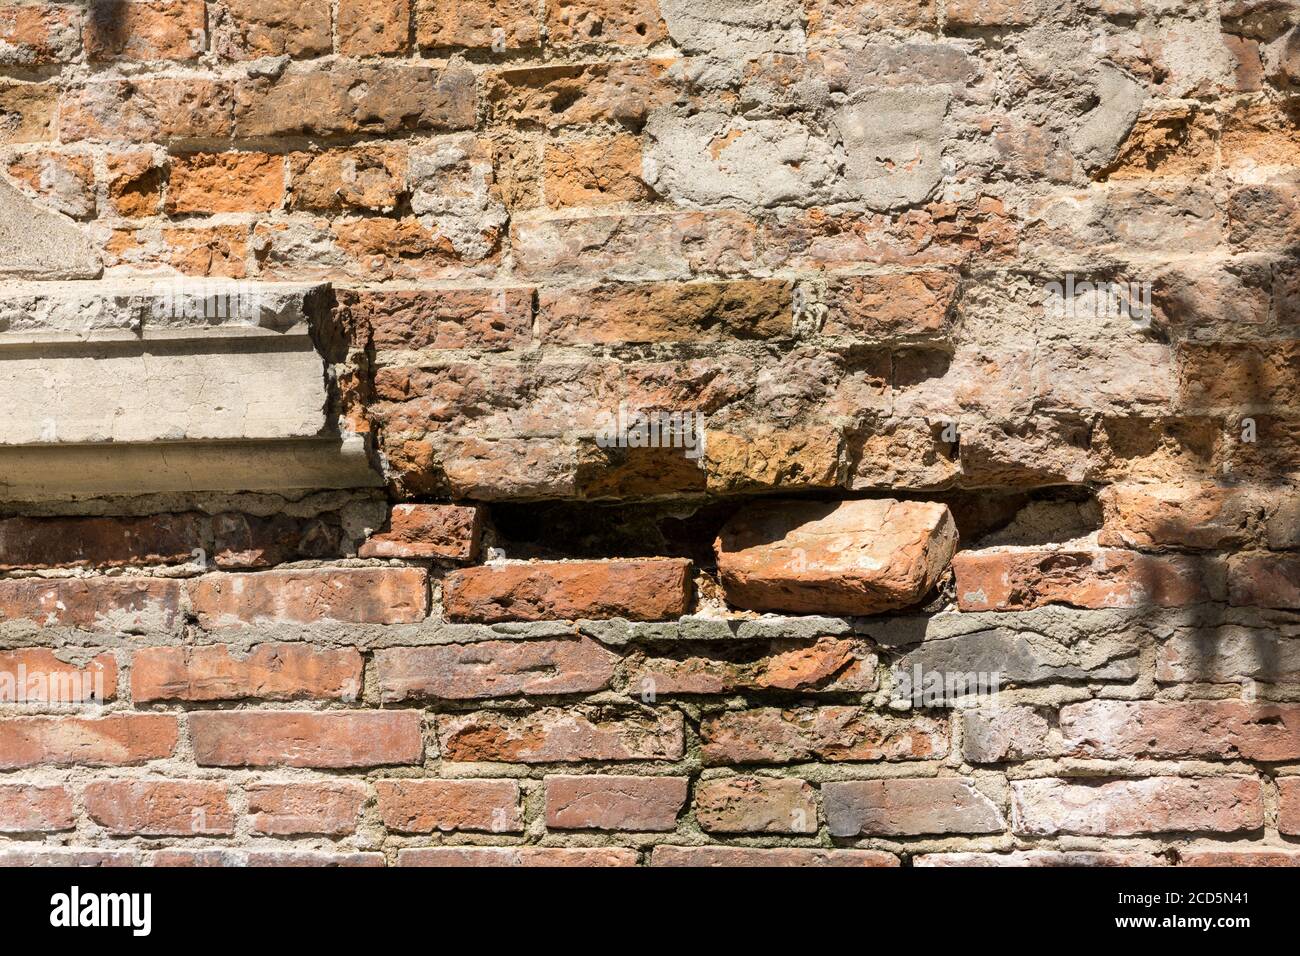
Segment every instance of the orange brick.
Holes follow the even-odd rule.
[[[257,153],[229,153],[213,154],[199,153],[174,156],[165,206],[169,214],[270,211],[281,207],[284,195],[284,160],[282,156]]]
[[[276,784],[252,784],[247,787],[248,807],[254,832],[278,836],[316,834],[335,836],[355,832],[363,805],[367,798],[367,789],[363,784],[350,781]]]
[[[474,831],[498,833],[519,832],[523,827],[519,784],[509,780],[378,780],[376,784],[380,813],[386,827],[396,832],[411,833]]]
[[[118,714],[95,719],[68,717],[25,717],[0,720],[0,768],[9,769],[37,766],[119,766],[139,764],[171,756],[178,740],[178,726],[175,716],[160,714]]]
[[[226,645],[146,648],[136,651],[132,665],[132,696],[137,703],[161,700],[209,701],[245,699],[290,700],[310,698],[356,700],[361,690],[362,664],[360,652],[349,648],[321,648],[306,644],[259,644],[245,656],[234,652]]]
[[[111,780],[94,782],[86,786],[83,796],[88,814],[98,824],[115,835],[170,836],[198,836],[231,834],[235,826],[226,785],[202,781]]]
[[[116,0],[112,2],[91,4],[82,39],[90,61],[131,60],[186,60],[195,58],[203,52],[205,43],[205,10],[203,0]]]

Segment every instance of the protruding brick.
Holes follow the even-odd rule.
[[[260,644],[243,656],[226,645],[144,648],[135,653],[132,664],[132,696],[137,703],[165,700],[207,701],[253,698],[271,700],[320,699],[354,700],[360,695],[363,664],[359,651],[349,648],[321,648],[306,644]]]
[[[964,611],[1016,611],[1057,603],[1082,608],[1180,607],[1220,599],[1223,591],[1220,571],[1206,559],[1176,556],[1158,556],[1118,550],[1053,550],[1027,549],[959,552],[953,560],[959,608]]]
[[[832,782],[821,787],[828,828],[832,835],[839,837],[866,835],[904,836],[951,833],[993,833],[1002,831],[1006,824],[998,807],[968,780],[956,778],[924,778]]]
[[[49,832],[74,829],[76,825],[71,794],[64,786],[45,786],[33,784],[0,785],[0,833],[26,833]]]
[[[855,761],[937,759],[947,755],[948,739],[946,722],[928,716],[900,717],[881,714],[864,707],[839,706],[835,707],[789,709],[765,708],[743,711],[731,711],[705,718],[700,727],[705,761],[716,764],[778,764],[814,759],[830,761]]]
[[[510,780],[381,780],[376,783],[380,814],[386,827],[396,832],[415,833],[474,831],[497,833],[520,832],[523,828],[519,784]]]
[[[418,622],[426,617],[428,604],[426,571],[415,568],[363,568],[219,574],[207,575],[189,582],[190,599],[202,626],[209,629],[267,623],[336,621],[346,623],[400,624]]]
[[[70,627],[99,632],[137,632],[148,629],[169,630],[175,625],[179,608],[181,588],[180,582],[166,579],[97,577],[74,579],[16,579],[0,581],[0,620],[28,620],[47,627]]]
[[[1237,701],[1192,701],[1170,702],[1096,700],[1064,706],[1060,713],[1060,727],[1067,754],[1092,758],[1183,758],[1240,759],[1275,762],[1300,760],[1300,706],[1270,705]]]
[[[127,60],[189,60],[201,55],[205,46],[205,13],[203,0],[115,0],[91,4],[83,32],[83,37],[87,58],[92,61]]]
[[[316,712],[273,711],[203,711],[189,714],[190,733],[196,762],[202,766],[274,766],[327,768],[363,767],[419,763],[423,753],[422,722],[419,711],[338,711]]]
[[[494,761],[528,763],[570,762],[592,760],[678,760],[685,752],[682,714],[668,711],[651,717],[606,715],[597,710],[547,708],[522,716],[485,711],[470,714],[439,716],[436,728],[444,759],[454,761]]]
[[[175,716],[160,714],[116,714],[95,719],[66,717],[25,717],[0,720],[0,768],[8,770],[41,765],[52,766],[119,766],[134,765],[172,756],[178,739],[178,726]]]
[[[373,535],[360,547],[359,556],[369,558],[396,558],[417,559],[440,558],[472,562],[477,556],[482,526],[481,510],[475,506],[399,504],[392,507],[388,531]]]
[[[520,695],[539,695],[596,692],[609,686],[619,657],[590,638],[558,641],[485,641],[459,645],[442,645],[381,649],[375,652],[375,669],[381,696],[386,702],[425,697],[461,700]]]
[[[659,867],[896,867],[901,865],[897,857],[889,853],[872,850],[835,850],[792,848],[760,849],[743,847],[715,846],[691,847],[660,845],[652,850],[651,865]]]
[[[702,830],[715,833],[771,833],[804,834],[816,833],[818,828],[816,793],[807,782],[797,779],[760,777],[729,777],[702,781],[697,785],[695,799],[695,816]]]
[[[443,607],[449,620],[491,623],[515,620],[556,620],[621,618],[642,621],[676,618],[687,612],[690,592],[689,560],[655,559],[531,563],[487,566],[454,571],[444,579]]]
[[[83,796],[88,814],[98,824],[114,834],[149,836],[201,836],[231,834],[235,826],[226,785],[203,781],[111,780],[92,782],[86,786]]]
[[[957,529],[945,504],[881,499],[833,503],[764,501],[738,512],[722,529],[715,543],[719,572],[728,602],[745,608],[806,613],[866,615],[916,604],[932,589],[949,564],[957,543]]]
[[[1152,833],[1205,831],[1223,833],[1260,829],[1263,825],[1263,808],[1259,781],[1251,777],[1195,778],[1160,777],[1133,780],[1089,781],[1049,779],[1013,781],[1013,827],[1017,833],[1044,837],[1061,833],[1101,836],[1129,836]]]
[[[398,865],[404,867],[616,867],[636,866],[637,851],[627,848],[559,848],[526,846],[528,847],[438,847],[401,849],[398,854]]]
[[[349,781],[299,783],[260,783],[246,787],[252,830],[257,833],[279,836],[317,834],[335,836],[354,832],[368,794],[364,784]]]
[[[686,803],[688,779],[684,777],[639,777],[600,775],[580,776],[548,776],[545,782],[546,824],[549,829],[588,829],[645,832],[671,831],[676,828],[677,818]]]

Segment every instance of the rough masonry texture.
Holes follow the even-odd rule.
[[[0,642],[0,864],[364,866],[1180,866],[1300,864],[1300,40],[1300,5],[1289,0],[123,0],[0,0]]]

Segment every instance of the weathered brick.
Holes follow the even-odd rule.
[[[407,52],[410,23],[410,0],[338,0],[336,27],[340,54],[347,56],[359,57]]]
[[[242,278],[248,275],[250,246],[248,226],[243,225],[225,225],[209,227],[162,229],[162,238],[167,250],[167,262],[183,275]]]
[[[831,280],[825,294],[826,316],[823,326],[824,334],[847,336],[859,340],[880,340],[887,341],[944,337],[959,283],[955,274],[942,271],[921,271],[909,273],[843,277]]]
[[[884,27],[903,27],[924,30],[938,30],[937,4],[932,0],[884,0],[866,5],[856,0],[808,0],[806,7],[808,15],[808,30],[810,37],[823,41],[843,35],[867,34]]]
[[[203,0],[98,0],[91,3],[83,31],[83,40],[87,58],[92,61],[129,60],[188,60],[199,56],[205,48],[205,13]]]
[[[54,766],[119,766],[134,765],[171,756],[175,749],[179,733],[176,717],[162,714],[116,714],[94,719],[71,717],[23,717],[0,720],[0,769],[16,769],[41,765]]]
[[[1222,585],[1219,571],[1212,564],[1197,558],[1151,555],[1119,550],[1051,550],[1027,549],[960,552],[953,559],[959,609],[964,611],[1021,610],[1055,603],[1084,608],[1178,607],[1221,599]]]
[[[913,859],[913,866],[922,867],[1145,867],[1166,865],[1166,860],[1148,853],[1132,852],[1027,850],[1008,853],[952,852],[921,854]]]
[[[686,867],[897,867],[901,865],[897,857],[889,853],[875,850],[835,850],[792,848],[763,849],[725,846],[709,846],[691,847],[660,845],[652,850],[651,861],[652,866]]]
[[[1060,727],[1066,750],[1073,755],[1097,758],[1186,758],[1197,757],[1267,761],[1287,761],[1300,759],[1300,707],[1268,705],[1238,701],[1198,701],[1164,702],[1092,701],[1064,706],[1060,714]]]
[[[642,125],[651,110],[670,101],[675,95],[675,84],[669,77],[669,62],[660,60],[636,60],[624,62],[532,67],[500,71],[488,81],[487,98],[494,120],[518,124],[540,125],[548,130],[611,121],[634,127]]]
[[[0,83],[0,145],[49,141],[52,137],[52,128],[59,98],[59,89],[54,83]]]
[[[951,833],[995,833],[1005,829],[1005,822],[999,808],[968,780],[955,778],[926,778],[853,781],[827,783],[822,788],[824,810],[830,834],[840,837],[871,835],[903,836]]]
[[[1229,600],[1232,605],[1296,609],[1300,607],[1300,557],[1284,554],[1232,555],[1228,565],[1228,580]]]
[[[76,219],[88,218],[94,214],[96,207],[93,163],[90,156],[45,151],[36,153],[28,153],[15,159],[8,167],[8,173],[24,190],[48,207]]]
[[[474,831],[497,833],[520,832],[523,828],[519,784],[509,780],[378,780],[376,786],[380,813],[385,826],[396,832],[415,833]]]
[[[637,862],[637,851],[626,848],[559,848],[526,846],[522,847],[438,847],[401,849],[398,854],[398,865],[405,867],[589,867],[635,866]]]
[[[221,569],[261,568],[303,559],[326,559],[340,556],[341,536],[338,526],[318,518],[298,518],[286,515],[257,516],[224,511],[212,518],[213,549],[212,564]]]
[[[545,342],[559,344],[605,344],[683,341],[689,342],[779,338],[791,335],[793,283],[774,280],[749,280],[733,282],[647,283],[543,289],[539,296],[540,335]]]
[[[1277,780],[1279,800],[1278,813],[1278,828],[1281,833],[1291,836],[1300,836],[1300,777],[1284,777]]]
[[[184,77],[161,77],[151,79],[94,81],[69,89],[60,99],[58,115],[59,136],[63,141],[104,140],[136,143],[188,138],[217,138],[229,136],[232,131],[231,111],[232,91],[230,84],[212,79]]]
[[[306,644],[259,644],[243,656],[226,645],[144,648],[135,652],[132,663],[132,696],[137,703],[165,700],[209,701],[251,698],[271,700],[322,699],[355,700],[360,694],[363,662],[358,650],[322,648]]]
[[[945,27],[972,27],[1025,26],[1033,22],[1041,14],[1039,0],[944,0]]]
[[[666,711],[650,717],[580,707],[568,709],[548,708],[521,715],[484,711],[461,715],[439,716],[436,730],[444,759],[452,761],[494,761],[528,763],[574,762],[579,761],[678,760],[684,752],[683,721],[680,713]]]
[[[72,5],[35,4],[31,5],[7,5],[0,7],[0,65],[28,67],[54,63],[68,63],[75,57],[80,48],[80,12]]]
[[[1018,833],[1045,837],[1061,833],[1103,836],[1127,836],[1162,832],[1207,831],[1223,833],[1260,829],[1263,825],[1263,807],[1258,779],[1243,777],[1193,778],[1162,777],[1131,780],[1088,781],[1045,779],[1012,782],[1013,828]]]
[[[482,512],[477,506],[400,504],[392,507],[388,531],[370,536],[359,550],[359,556],[370,558],[443,558],[470,562],[477,557],[481,534]]]
[[[274,80],[261,78],[238,81],[234,91],[234,129],[242,138],[293,135],[343,135],[363,133],[391,133],[420,129],[448,130],[467,129],[474,126],[477,94],[474,74],[466,67],[455,65],[439,68],[401,64],[381,65],[366,64],[300,73],[286,73]]]
[[[118,671],[116,658],[112,652],[103,652],[81,664],[60,660],[53,650],[45,648],[27,648],[0,652],[0,703],[34,704],[47,703],[65,705],[102,703],[116,698]]]
[[[155,216],[160,210],[162,198],[163,167],[151,151],[140,150],[127,152],[112,152],[105,155],[104,160],[108,177],[106,192],[110,207],[117,215],[129,218]]]
[[[468,0],[452,3],[441,0],[415,0],[415,32],[418,46],[428,48],[466,47],[478,49],[489,48],[500,51],[521,49],[538,46],[540,34],[536,5],[528,0]]]
[[[51,832],[74,829],[76,825],[71,794],[64,786],[44,786],[33,784],[0,785],[0,833],[26,833]]]
[[[137,852],[124,850],[62,849],[50,849],[25,848],[0,851],[0,867],[6,868],[29,867],[128,867],[138,865]]]
[[[642,158],[640,141],[635,136],[619,135],[587,139],[547,142],[544,154],[544,188],[547,204],[553,208],[596,206],[622,202],[634,202],[650,198],[651,191],[642,179]]]
[[[1104,510],[1104,523],[1097,541],[1100,545],[1143,549],[1186,548],[1213,550],[1241,547],[1250,543],[1261,534],[1266,505],[1262,497],[1249,490],[1231,486],[1158,484],[1154,485],[1111,485],[1098,495]]]
[[[166,579],[97,577],[72,579],[15,579],[0,581],[0,620],[29,620],[44,626],[58,626],[105,632],[138,632],[153,629],[170,630],[176,624],[181,592],[181,582]]]
[[[259,623],[336,621],[346,623],[412,623],[424,619],[428,605],[426,571],[413,568],[387,568],[379,569],[331,569],[207,575],[189,582],[189,597],[201,625],[206,628],[236,627]]]
[[[115,835],[168,836],[202,836],[231,834],[234,828],[234,818],[226,785],[205,781],[110,780],[93,782],[84,787],[83,796],[87,812],[93,821]]]
[[[1200,867],[1300,867],[1300,852],[1291,848],[1267,846],[1244,846],[1240,848],[1231,845],[1226,848],[1179,848],[1178,853],[1178,865]]]
[[[527,695],[587,693],[608,688],[619,657],[588,638],[558,641],[488,641],[420,647],[385,648],[375,652],[375,672],[382,700],[392,702],[425,697],[460,700]]]
[[[638,777],[603,775],[548,776],[545,781],[545,822],[549,829],[585,829],[645,832],[673,831],[687,799],[688,778],[682,777]]]
[[[1300,643],[1286,637],[1271,629],[1228,626],[1204,627],[1177,634],[1161,645],[1157,659],[1156,679],[1162,682],[1206,682],[1239,683],[1248,679],[1269,682],[1300,682]]]
[[[1050,724],[1046,715],[1034,707],[1014,706],[997,706],[984,710],[971,708],[962,710],[961,717],[963,728],[962,750],[964,758],[972,764],[1025,760],[1053,756],[1053,750],[1048,740]]]
[[[705,463],[709,491],[720,495],[769,489],[834,488],[841,484],[841,454],[843,442],[837,428],[810,426],[794,432],[777,429],[743,429],[732,432],[711,429],[706,432]]]
[[[721,530],[715,543],[719,572],[728,602],[741,607],[807,613],[870,614],[916,604],[931,590],[947,567],[957,543],[957,530],[946,505],[883,499],[824,503],[766,501],[738,512]]]
[[[386,862],[382,853],[347,852],[339,853],[304,850],[170,849],[157,851],[151,855],[150,865],[157,867],[362,867],[383,867]]]
[[[368,796],[366,786],[350,781],[301,783],[257,783],[246,787],[252,830],[257,833],[279,836],[317,834],[334,836],[352,833],[356,829],[362,808]]]
[[[356,209],[387,212],[395,208],[405,190],[408,164],[406,151],[398,143],[341,149],[332,149],[311,153],[291,153],[288,158],[290,174],[288,205],[290,209],[335,212]]]
[[[769,690],[845,692],[864,692],[873,690],[879,685],[875,669],[879,661],[866,642],[824,637],[809,645],[795,646],[748,663],[739,663],[717,658],[694,656],[678,658],[648,657],[628,674],[627,681],[629,692],[635,695],[715,694],[730,693],[740,690]]]
[[[421,713],[414,711],[340,711],[314,712],[268,711],[202,711],[189,714],[189,727],[196,762],[202,766],[276,766],[321,768],[325,769],[419,763],[423,753]]]
[[[704,781],[697,785],[695,797],[695,816],[702,830],[714,833],[774,833],[809,834],[817,832],[818,824],[816,795],[812,787],[803,780],[760,777],[731,777]]]
[[[218,0],[214,5],[213,47],[224,58],[240,60],[287,55],[293,57],[312,57],[330,53],[332,48],[331,25],[331,5],[329,0]]]
[[[700,727],[705,761],[716,764],[780,764],[815,759],[830,761],[855,761],[937,759],[947,755],[948,735],[945,721],[925,716],[904,718],[876,713],[861,706],[784,709],[770,708],[728,712],[705,718]]]
[[[450,289],[433,291],[340,291],[340,301],[353,317],[370,331],[375,348],[383,350],[420,349],[457,349],[466,348],[492,350],[527,346],[531,341],[533,314],[531,288],[512,287],[495,290]]]
[[[187,562],[193,559],[193,551],[202,545],[202,528],[198,516],[190,513],[137,517],[83,517],[11,518],[0,520],[0,570],[83,567],[109,567]]]
[[[454,571],[444,579],[444,610],[449,620],[491,622],[518,620],[594,619],[620,617],[632,620],[661,620],[686,614],[690,595],[689,562],[681,559],[648,559],[495,565]]]
[[[668,32],[654,0],[558,0],[547,4],[546,21],[549,43],[559,47],[575,47],[593,44],[615,45],[621,48],[652,45],[667,38]]]
[[[273,211],[282,205],[284,192],[284,159],[280,156],[261,153],[198,153],[173,156],[165,209],[169,214]]]

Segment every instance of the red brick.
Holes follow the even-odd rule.
[[[297,560],[335,558],[341,553],[341,534],[338,526],[320,518],[300,518],[281,514],[264,517],[228,512],[213,516],[213,563],[220,569],[238,569],[261,568]]]
[[[83,41],[89,61],[132,60],[189,60],[201,55],[205,45],[205,10],[203,0],[111,0],[111,2],[92,3],[83,32]]]
[[[279,209],[283,203],[285,187],[284,160],[283,156],[252,152],[179,154],[172,157],[170,177],[166,200],[167,214],[242,212],[266,212]]]
[[[1276,762],[1300,759],[1300,706],[1270,705],[1234,701],[1138,702],[1098,700],[1064,706],[1060,713],[1060,728],[1068,755],[1092,758],[1146,758],[1157,759],[1198,757]]]
[[[878,661],[868,641],[822,637],[810,645],[799,646],[744,664],[707,657],[694,656],[683,658],[648,658],[628,675],[627,684],[631,693],[638,695],[650,691],[657,695],[730,693],[739,690],[786,690],[838,692],[867,692],[875,689],[879,683],[875,671]]]
[[[1277,780],[1279,796],[1278,829],[1284,834],[1292,836],[1300,836],[1300,777],[1284,777]]]
[[[95,719],[43,716],[0,719],[0,769],[16,769],[35,766],[122,766],[139,764],[172,756],[178,739],[178,726],[175,716],[159,714],[117,714]]]
[[[1013,827],[1018,834],[1048,836],[1062,833],[1102,836],[1129,836],[1152,833],[1204,831],[1225,833],[1260,829],[1263,825],[1263,809],[1259,781],[1248,777],[1191,778],[1160,777],[1131,780],[1092,781],[1045,779],[1013,781]]]
[[[1229,560],[1228,571],[1229,600],[1232,605],[1292,609],[1300,609],[1300,557],[1294,555],[1274,554],[1233,555]]]
[[[531,340],[533,315],[532,299],[533,291],[530,287],[509,287],[492,290],[456,289],[411,291],[339,290],[340,304],[354,320],[365,324],[372,336],[375,348],[381,350],[429,349],[475,349],[494,350],[528,346]]]
[[[543,695],[595,692],[609,687],[619,657],[590,638],[557,641],[527,641],[511,640],[382,649],[375,652],[375,669],[382,700],[390,702],[426,697],[461,700],[524,695]]]
[[[0,520],[0,571],[50,568],[107,567],[188,562],[194,559],[193,552],[203,545],[201,520],[195,513],[157,515],[146,517],[81,517],[13,518]]]
[[[202,781],[111,780],[92,782],[85,787],[83,797],[88,814],[95,822],[115,835],[169,836],[200,836],[233,833],[234,820],[226,785]]]
[[[100,578],[77,579],[19,579],[0,581],[0,620],[29,620],[46,627],[69,627],[94,631],[137,632],[148,629],[170,630],[176,624],[182,584],[175,580],[139,578]]]
[[[685,847],[661,845],[654,848],[651,858],[652,866],[687,867],[896,867],[901,865],[897,857],[889,853],[873,850],[835,850],[792,848],[763,849],[722,846]]]
[[[253,832],[278,836],[316,834],[336,836],[354,832],[368,794],[364,784],[349,781],[299,783],[260,783],[247,786],[248,806]]]
[[[273,571],[206,575],[188,583],[190,600],[203,628],[235,627],[260,623],[309,623],[325,621],[390,624],[413,623],[425,619],[428,605],[426,571],[414,568],[371,568]]]
[[[1300,850],[1284,847],[1262,846],[1235,846],[1230,844],[1222,848],[1179,848],[1178,853],[1178,865],[1198,867],[1300,867]]]
[[[214,16],[220,12],[220,26],[214,26],[213,48],[224,58],[240,60],[279,56],[306,57],[328,54],[332,48],[330,0],[219,0],[214,6]]]
[[[449,620],[491,623],[514,620],[556,620],[622,618],[641,621],[675,618],[687,613],[690,593],[689,562],[683,558],[603,561],[545,562],[478,567],[453,572],[444,579],[443,606]]]
[[[27,67],[55,63],[68,63],[75,57],[80,47],[79,11],[71,6],[41,4],[16,6],[8,5],[0,7],[0,64]]]
[[[944,336],[958,287],[957,277],[954,273],[931,270],[911,273],[841,277],[830,281],[825,296],[827,314],[822,328],[823,334],[851,337],[857,340],[873,340],[940,339]]]
[[[816,833],[818,828],[817,802],[815,792],[807,782],[797,779],[760,777],[729,777],[702,781],[696,786],[695,803],[695,816],[702,830],[713,833],[768,833],[809,834]]]
[[[1184,548],[1207,550],[1238,548],[1249,544],[1261,533],[1264,514],[1264,496],[1240,488],[1203,484],[1184,485],[1159,484],[1155,485],[1113,485],[1103,489],[1099,496],[1106,517],[1097,541],[1100,545],[1144,549]]]
[[[481,536],[482,511],[475,506],[399,504],[392,507],[388,531],[371,536],[359,549],[359,556],[365,558],[394,558],[417,559],[440,558],[472,562],[477,556]]]
[[[953,852],[921,854],[913,859],[913,866],[920,867],[1145,867],[1166,865],[1162,858],[1148,853],[1124,852],[1029,850],[1005,853]]]
[[[136,651],[132,665],[132,696],[137,703],[164,700],[208,701],[252,698],[272,700],[321,699],[356,700],[362,687],[362,659],[358,650],[322,648],[304,643],[259,644],[244,656],[225,645],[146,648]]]
[[[379,808],[384,825],[393,831],[404,833],[475,831],[497,833],[520,832],[523,828],[519,785],[511,780],[380,780],[376,782]]]
[[[386,862],[382,853],[344,852],[337,853],[303,850],[170,849],[155,852],[149,864],[156,867],[289,867],[293,868],[312,867],[383,867]]]
[[[556,344],[607,344],[681,341],[694,342],[776,338],[790,335],[793,322],[793,283],[774,280],[746,280],[731,282],[652,282],[543,289],[538,299],[542,340]]]
[[[138,865],[137,854],[133,851],[22,848],[24,849],[0,850],[0,867],[8,868],[27,867],[128,867]]]
[[[410,0],[338,0],[336,25],[340,55],[359,57],[407,52],[410,26]]]
[[[780,764],[816,759],[828,761],[863,761],[943,758],[948,750],[947,722],[927,716],[900,717],[878,714],[864,707],[838,706],[834,707],[789,709],[767,708],[727,712],[705,718],[700,727],[703,759],[712,764]]]
[[[624,848],[554,848],[530,847],[438,847],[401,849],[398,854],[398,865],[404,867],[616,867],[635,866],[637,862],[636,850]]]
[[[102,703],[116,698],[118,670],[115,655],[109,651],[99,654],[82,665],[62,661],[48,648],[28,648],[9,651],[0,651],[0,704],[21,704],[52,703],[62,705]]]
[[[202,766],[272,766],[330,768],[362,767],[419,763],[423,753],[421,713],[414,711],[339,711],[315,712],[269,711],[205,711],[189,714],[190,731],[196,762]]]
[[[462,715],[445,715],[438,717],[437,732],[444,759],[454,761],[495,761],[529,763],[570,762],[592,760],[614,761],[633,760],[678,760],[684,753],[684,735],[681,713],[667,712],[652,717],[605,715],[595,708],[547,708],[521,716],[485,711]]]
[[[959,610],[968,611],[1012,611],[1058,603],[1083,608],[1178,607],[1215,600],[1222,592],[1217,569],[1202,559],[1177,556],[1158,556],[1118,550],[1028,550],[959,552],[953,559]]]
[[[822,785],[822,796],[828,829],[833,836],[844,837],[864,835],[909,836],[925,834],[1002,832],[1006,824],[998,807],[968,780],[956,778],[927,778],[835,782]]]
[[[538,46],[541,28],[537,18],[537,5],[529,0],[459,0],[455,4],[439,0],[414,0],[416,37],[418,45],[425,48],[445,48],[464,47],[477,49],[498,47],[505,51]]]
[[[62,786],[44,786],[33,784],[0,785],[0,833],[26,833],[49,832],[74,829],[76,825],[71,794]]]
[[[548,776],[545,782],[546,824],[549,829],[585,829],[648,832],[670,831],[676,828],[677,819],[687,800],[688,779],[684,777],[644,777],[590,775],[586,776]]]

